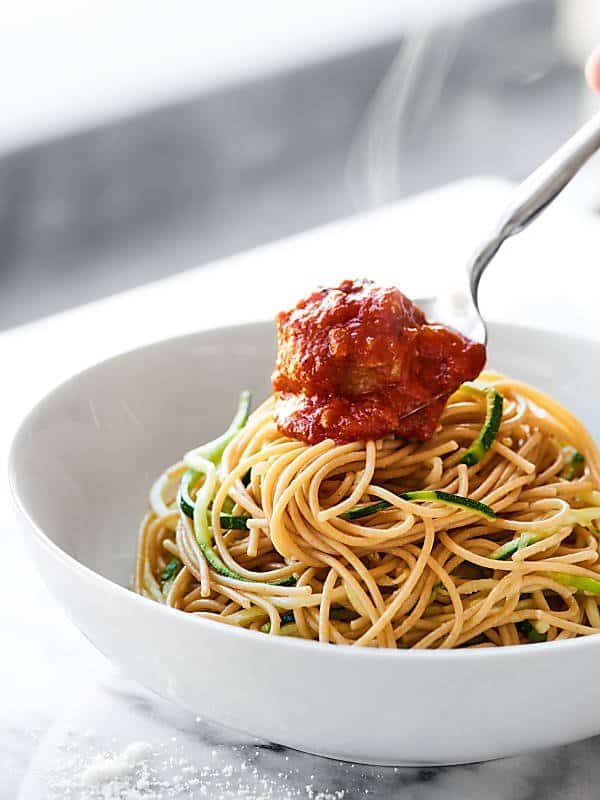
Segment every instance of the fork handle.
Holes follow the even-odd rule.
[[[514,190],[509,204],[492,236],[487,239],[475,254],[469,266],[471,293],[477,306],[477,292],[480,279],[489,262],[506,239],[522,231],[554,200],[588,160],[600,147],[600,113],[597,113],[531,174]]]

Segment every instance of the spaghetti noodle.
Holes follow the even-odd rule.
[[[192,452],[164,472],[150,492],[150,508],[140,527],[134,581],[135,591],[179,610],[230,625],[329,643],[395,648],[490,647],[570,638],[600,632],[600,561],[598,543],[600,520],[600,453],[581,423],[557,402],[529,386],[493,372],[485,372],[478,385],[464,384],[452,395],[430,440],[417,443],[389,435],[375,440],[338,443],[329,438],[312,445],[280,433],[274,421],[275,398],[269,398],[246,421],[244,403],[228,434]],[[490,397],[496,398],[496,430],[490,429]]]

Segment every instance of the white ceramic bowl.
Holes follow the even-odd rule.
[[[148,488],[157,474],[193,445],[214,437],[228,425],[242,387],[251,389],[258,400],[267,394],[274,355],[274,325],[265,323],[206,332],[157,344],[106,361],[78,375],[48,395],[24,420],[11,449],[10,478],[28,548],[47,584],[80,630],[107,656],[144,685],[196,713],[258,736],[321,755],[379,764],[445,764],[489,759],[576,740],[600,732],[599,636],[556,643],[473,651],[392,651],[324,645],[240,630],[166,608],[128,591],[138,523],[145,510]],[[600,344],[512,327],[491,327],[489,364],[549,391],[580,416],[597,437],[600,433]]]

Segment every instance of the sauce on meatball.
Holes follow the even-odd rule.
[[[337,288],[320,289],[300,301],[293,309],[280,312],[277,317],[278,355],[272,382],[277,401],[275,415],[279,430],[286,435],[313,444],[328,438],[341,442],[375,439],[392,433],[404,438],[424,441],[434,433],[448,398],[464,381],[474,379],[481,372],[486,360],[485,347],[442,325],[428,322],[423,312],[395,287],[382,288],[367,280],[342,282]]]

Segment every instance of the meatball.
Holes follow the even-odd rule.
[[[343,282],[336,288],[318,290],[299,302],[292,310],[282,312],[277,316],[278,354],[272,381],[277,400],[276,421],[281,433],[312,444],[328,438],[341,442],[378,438],[392,433],[405,438],[425,440],[434,432],[448,397],[465,381],[476,377],[485,364],[485,347],[440,324],[428,323],[423,312],[395,287],[383,288],[365,280]]]

